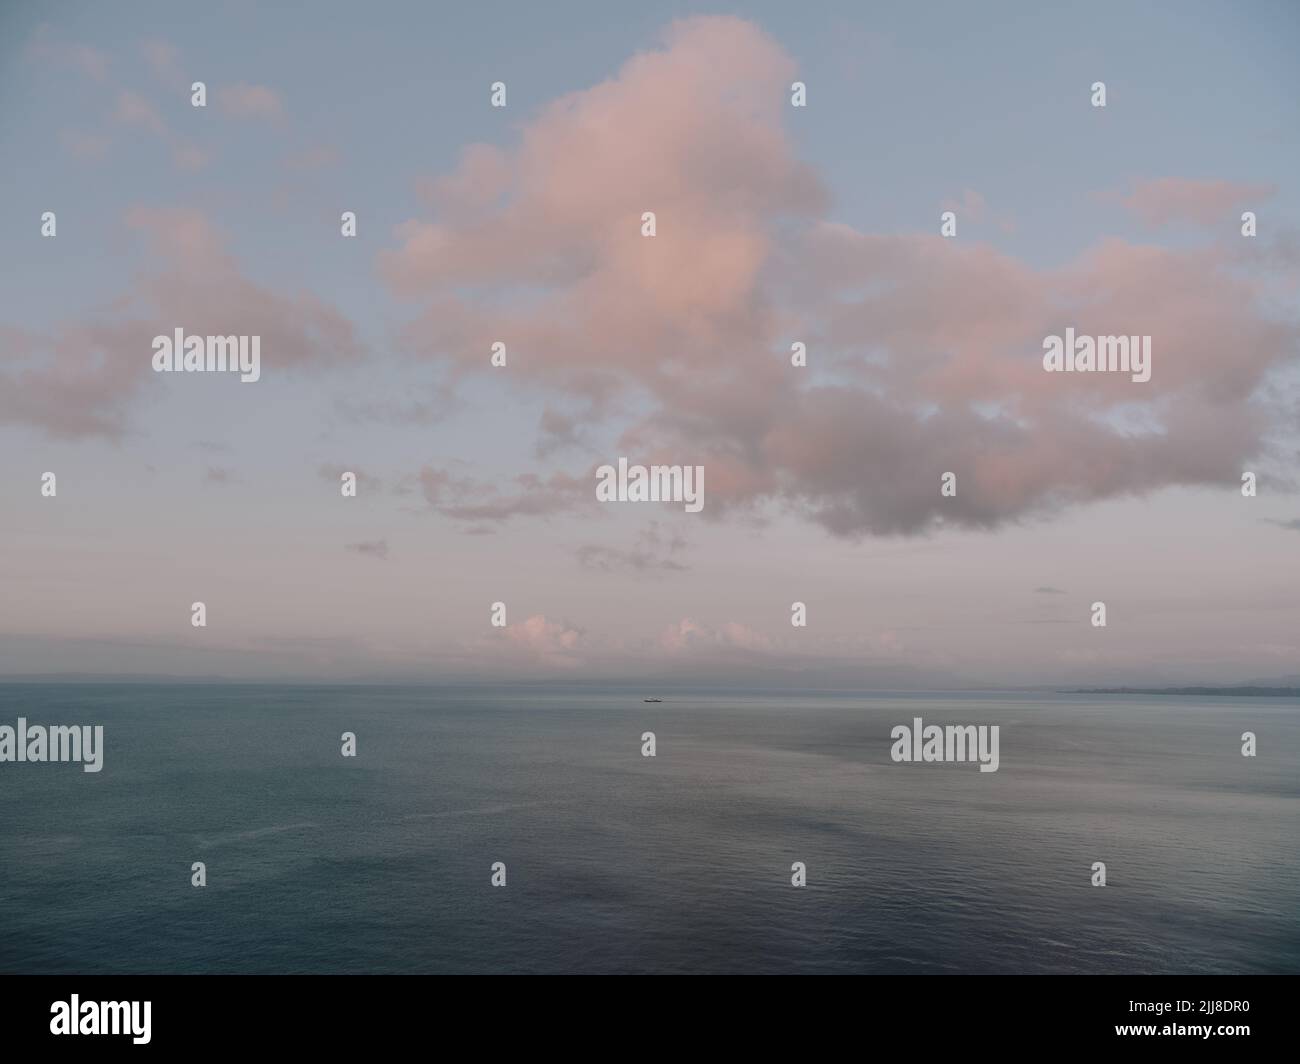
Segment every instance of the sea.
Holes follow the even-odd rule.
[[[103,770],[89,774],[76,764],[0,763],[0,972],[18,973],[1300,973],[1300,708],[1293,699],[1023,693],[773,694],[602,689],[201,684],[0,683],[0,725],[103,725]],[[1000,768],[983,774],[974,763],[895,764],[890,729],[913,722],[999,726]],[[1256,757],[1242,756],[1243,732],[1256,734]],[[344,732],[355,735],[355,757],[342,757]],[[1106,885],[1093,886],[1095,863],[1105,864]],[[655,757],[643,756],[645,732],[654,733]],[[207,885],[192,885],[200,861]]]

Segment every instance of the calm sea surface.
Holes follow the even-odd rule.
[[[0,971],[34,972],[1300,972],[1300,709],[1292,700],[1028,695],[738,696],[423,688],[196,685],[0,684],[0,724],[104,724],[106,753],[99,775],[65,764],[0,764]],[[901,765],[890,762],[890,728],[919,716],[927,723],[1000,724],[1000,771],[982,775],[973,764]],[[358,758],[340,757],[341,732],[357,733]],[[1240,734],[1258,734],[1259,756],[1242,758]],[[790,886],[792,862],[807,863],[808,887]],[[493,861],[508,865],[506,888],[489,885]],[[658,757],[641,757],[641,734],[656,732]],[[1092,862],[1106,862],[1108,886],[1090,886]],[[191,887],[192,862],[206,863],[208,887]]]

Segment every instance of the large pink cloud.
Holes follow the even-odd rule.
[[[403,334],[410,351],[446,364],[452,378],[488,370],[487,351],[496,339],[510,347],[510,377],[587,404],[592,418],[638,415],[620,424],[619,448],[641,459],[706,465],[709,515],[737,506],[794,508],[842,535],[915,532],[945,521],[983,527],[1060,505],[1183,484],[1227,484],[1263,446],[1271,412],[1257,397],[1270,372],[1297,356],[1297,325],[1268,309],[1266,283],[1223,245],[1171,249],[1104,237],[1064,266],[1044,271],[985,245],[928,235],[878,235],[836,223],[817,174],[799,160],[786,133],[795,63],[754,25],[734,18],[693,18],[672,24],[660,49],[635,56],[609,81],[555,101],[524,126],[514,148],[471,146],[458,169],[424,185],[433,215],[404,223],[377,266],[394,293],[421,306]],[[1154,374],[1144,385],[1118,374],[1047,374],[1041,364],[1043,338],[1070,327],[1082,334],[1152,335]],[[1237,187],[1182,190],[1177,210],[1193,214],[1235,199]],[[486,519],[546,509],[525,492],[479,512]],[[791,341],[808,343],[811,369],[790,366]],[[957,498],[940,497],[941,473],[958,473]],[[657,213],[657,236],[640,235],[642,211]]]

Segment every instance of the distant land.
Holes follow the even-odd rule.
[[[1069,692],[1074,694],[1171,695],[1204,695],[1234,697],[1283,697],[1300,698],[1300,687],[1272,687],[1248,685],[1227,687],[1178,687],[1156,688],[1126,687],[1080,689]]]

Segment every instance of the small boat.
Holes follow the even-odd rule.
[[[662,702],[662,699],[656,698],[645,698],[642,702],[651,703],[658,703]]]

